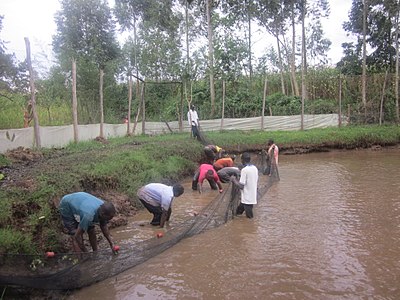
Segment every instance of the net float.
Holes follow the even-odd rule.
[[[114,245],[113,248],[114,251],[119,251],[120,250],[120,246],[116,245]]]
[[[157,238],[159,238],[163,237],[163,233],[162,232],[158,232],[160,233],[157,233]]]
[[[47,258],[51,258],[55,256],[55,253],[51,251],[47,252],[46,251],[46,256]]]

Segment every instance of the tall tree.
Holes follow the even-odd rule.
[[[363,0],[363,7],[362,12],[363,10],[362,25],[362,38],[363,42],[362,43],[363,47],[362,56],[363,54],[362,65],[362,100],[364,108],[364,112],[365,122],[366,120],[367,114],[367,110],[366,89],[366,57],[367,59],[366,47],[367,41],[366,43],[367,33],[367,24],[368,4],[368,0]]]
[[[108,62],[114,59],[116,59],[119,53],[119,49],[115,34],[115,25],[112,19],[111,11],[106,0],[99,1],[97,0],[87,0],[84,2],[85,6],[82,9],[86,16],[86,21],[85,19],[82,25],[87,25],[88,31],[85,37],[84,46],[87,48],[86,55],[89,59],[93,59],[96,63],[99,69],[99,87],[100,109],[100,137],[104,139],[104,103],[103,96],[104,74],[104,70]]]
[[[55,19],[57,27],[57,32],[53,39],[53,48],[60,61],[70,60],[72,65],[71,69],[72,71],[72,113],[73,117],[74,139],[75,143],[79,141],[78,132],[78,115],[77,108],[78,104],[77,100],[76,81],[76,64],[77,58],[81,55],[85,48],[83,45],[83,38],[85,34],[85,26],[83,26],[82,21],[84,17],[80,8],[83,4],[84,0],[61,0],[61,9],[56,14]]]
[[[251,0],[244,0],[246,1],[238,0],[229,0],[225,1],[222,1],[222,11],[231,19],[235,20],[237,30],[243,27],[243,24],[246,24],[247,34],[247,47],[248,63],[249,77],[251,81],[253,74],[253,67],[252,63],[253,59],[252,42],[252,22],[258,14],[257,9],[257,1]]]
[[[213,7],[213,0],[205,0],[206,8],[207,26],[208,48],[208,65],[209,77],[210,87],[211,109],[211,117],[213,117],[215,112],[215,97],[214,74],[214,52],[213,29],[212,19]]]
[[[287,28],[286,24],[285,19],[288,15],[288,12],[284,2],[279,0],[271,1],[264,1],[258,1],[258,10],[257,19],[260,25],[262,25],[275,39],[277,43],[277,55],[281,81],[281,88],[282,94],[286,94],[285,86],[284,81],[284,65],[282,57],[282,51],[281,46],[282,42],[281,39],[284,38]]]

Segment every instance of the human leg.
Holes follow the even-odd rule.
[[[247,219],[248,218],[253,218],[253,205],[251,204],[243,204]]]
[[[162,211],[161,207],[158,207],[151,205],[145,201],[141,199],[139,199],[141,202],[149,212],[153,214],[153,218],[151,222],[149,223],[152,225],[159,225],[160,223]]]
[[[244,206],[243,203],[240,203],[236,210],[236,214],[238,215],[242,215],[245,209],[244,210]]]
[[[97,244],[97,240],[94,226],[90,226],[88,229],[88,233],[89,239],[90,244],[93,250],[93,251],[97,251],[98,247]]]
[[[75,218],[73,217],[68,217],[61,215],[62,220],[64,227],[66,230],[68,235],[70,236],[72,248],[74,252],[81,252],[82,250],[79,245],[75,238],[75,234],[79,224]]]
[[[198,182],[199,174],[199,170],[197,170],[193,177],[192,182],[192,190],[197,190]]]

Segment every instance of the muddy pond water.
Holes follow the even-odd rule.
[[[222,226],[183,240],[159,255],[114,277],[72,293],[68,299],[400,299],[400,149],[385,149],[377,151],[367,150],[323,153],[291,156],[282,155],[280,159],[280,173],[281,181],[273,186],[254,209],[255,217],[251,220],[244,217],[238,217]],[[174,201],[171,223],[201,210],[216,194],[207,187],[203,194],[191,191],[189,179],[184,182],[185,194]],[[141,239],[153,237],[160,230],[147,225],[141,226],[151,219],[150,213],[143,211],[133,218],[126,227],[116,229],[111,233],[116,241]]]

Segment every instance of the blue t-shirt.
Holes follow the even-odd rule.
[[[104,202],[104,201],[90,194],[83,192],[78,192],[66,195],[61,199],[59,208],[60,212],[64,217],[69,218],[73,218],[77,214],[80,218],[79,227],[86,232],[90,226],[94,226],[94,223],[99,223],[98,214],[98,209]]]

